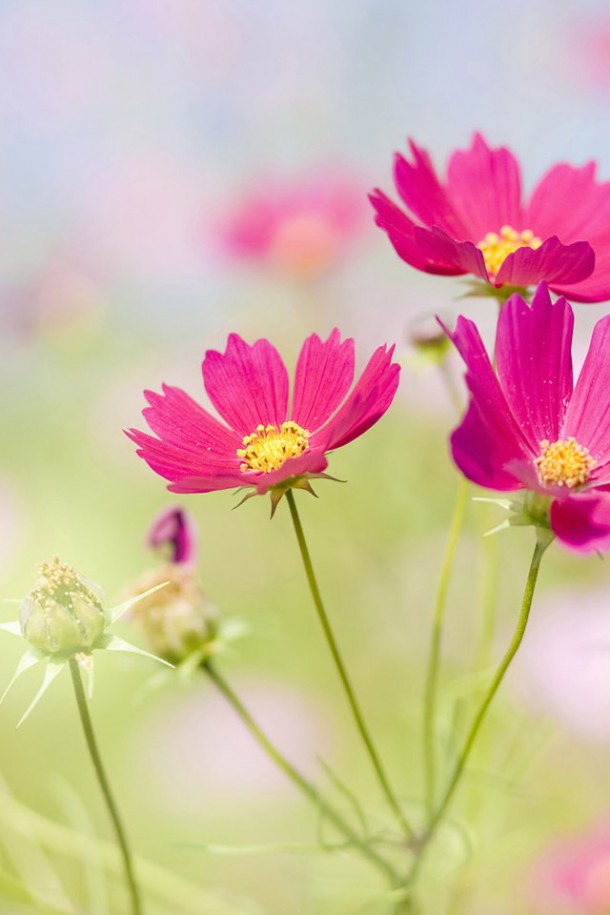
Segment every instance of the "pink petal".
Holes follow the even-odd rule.
[[[596,248],[595,240],[607,237],[610,230],[610,182],[600,183],[595,181],[595,163],[591,162],[579,169],[567,164],[556,165],[543,177],[535,189],[524,217],[524,226],[543,238],[556,234],[564,244],[585,239]]]
[[[470,242],[463,243],[455,241],[439,229],[432,231],[418,226],[380,191],[377,190],[369,197],[376,211],[375,223],[385,230],[398,255],[412,266],[423,271],[439,275],[460,275],[471,272],[487,280],[487,274],[482,253]]]
[[[394,176],[397,189],[402,199],[411,213],[426,226],[437,226],[456,239],[464,240],[468,237],[461,220],[447,196],[447,191],[439,181],[427,152],[410,140],[409,143],[413,159],[413,165],[400,155],[396,154],[394,166]]]
[[[520,231],[522,224],[521,195],[521,183],[519,165],[512,153],[506,148],[490,149],[480,134],[475,134],[470,150],[454,152],[448,167],[447,194],[466,228],[467,236],[476,242],[483,240],[488,232],[497,232],[506,224]]]
[[[610,299],[610,234],[605,241],[601,242],[597,239],[591,241],[595,252],[595,268],[590,277],[575,285],[571,285],[556,281],[553,285],[554,291],[565,296],[573,301],[588,303],[605,301]]]
[[[569,245],[563,245],[555,235],[545,240],[539,248],[535,249],[525,246],[508,255],[502,264],[496,279],[497,285],[531,286],[543,281],[554,288],[556,284],[571,283],[580,283],[591,275],[595,266],[595,255],[589,243],[585,241],[579,241]]]
[[[482,487],[502,491],[510,491],[524,488],[524,483],[519,476],[517,468],[524,462],[521,456],[515,461],[515,443],[504,425],[495,421],[495,417],[489,415],[473,399],[461,423],[450,436],[450,448],[453,460],[458,468],[469,480]]]
[[[599,320],[594,328],[587,354],[565,417],[563,436],[574,436],[578,442],[588,448],[593,458],[600,463],[610,460],[610,315]]]
[[[520,488],[524,485],[508,467],[514,464],[530,463],[538,450],[534,453],[513,414],[497,378],[476,326],[472,321],[460,316],[454,332],[445,329],[467,366],[466,380],[472,396],[469,408],[463,421],[451,436],[451,449],[456,464],[468,478],[481,485],[504,490]]]
[[[296,457],[288,459],[278,470],[263,474],[243,475],[250,477],[249,481],[256,485],[258,494],[263,494],[273,487],[293,477],[301,476],[305,474],[314,474],[321,473],[328,467],[328,462],[322,448],[313,448]]]
[[[241,438],[220,423],[180,388],[162,384],[163,395],[148,391],[143,392],[150,405],[142,411],[151,430],[163,440],[196,454],[212,451],[221,454],[231,454],[241,446]]]
[[[340,447],[355,439],[377,422],[390,406],[398,386],[400,369],[399,365],[391,362],[394,347],[381,346],[375,351],[351,394],[329,423],[310,441],[313,447],[326,440],[324,447],[327,451]]]
[[[558,538],[564,545],[578,552],[590,552],[594,550],[610,550],[610,494],[605,492],[592,491],[572,496],[563,500],[556,499],[551,505],[550,516],[551,527]]]
[[[567,405],[572,394],[572,371],[571,346],[574,320],[572,309],[563,297],[553,305],[545,285],[541,285],[534,296],[531,307],[518,295],[513,295],[501,310],[497,327],[496,356],[497,370],[503,391],[512,414],[534,452],[538,454],[540,442],[545,438],[555,442],[560,436],[560,431]]]
[[[316,333],[312,335],[303,343],[296,370],[291,418],[303,428],[313,433],[320,428],[331,416],[346,396],[352,382],[354,373],[354,341],[350,338],[341,343],[339,330],[335,329],[324,343]]]
[[[182,477],[175,482],[167,486],[168,491],[180,494],[189,494],[204,493],[234,488],[238,488],[244,483],[239,474],[231,475],[216,474],[218,475]]]
[[[205,388],[214,406],[225,421],[242,437],[255,431],[259,424],[273,424],[278,428],[286,420],[288,397],[288,376],[287,371],[276,349],[266,339],[260,339],[250,346],[236,334],[230,334],[225,354],[211,350],[207,351],[202,366]]]
[[[306,474],[314,474],[321,473],[327,468],[327,461],[322,449],[312,449],[295,458],[288,459],[278,470],[267,473],[250,472],[233,474],[183,477],[167,488],[171,491],[184,494],[210,491],[237,487],[255,487],[258,494],[263,494],[273,487],[284,482],[288,479]]]
[[[145,460],[153,470],[166,478],[174,481],[181,477],[231,471],[233,467],[238,468],[240,461],[236,454],[232,456],[223,455],[216,452],[203,450],[199,453],[185,449],[136,430],[126,430],[127,436],[139,446],[137,454]]]

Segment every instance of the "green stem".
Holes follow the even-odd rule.
[[[123,860],[125,873],[131,899],[131,908],[133,915],[142,915],[142,908],[138,889],[135,879],[132,861],[125,832],[111,791],[98,748],[77,661],[70,657],[69,665],[77,703],[82,725],[90,755],[107,808],[114,827]]]
[[[422,853],[433,837],[447,810],[460,781],[482,724],[490,705],[498,690],[508,669],[522,642],[528,621],[542,556],[553,538],[552,534],[547,530],[538,528],[537,537],[525,587],[520,611],[516,628],[509,646],[496,672],[473,721],[442,798],[436,810],[430,820],[427,828],[419,843],[420,851],[411,874],[412,881],[422,859]]]
[[[425,688],[424,705],[423,742],[425,778],[425,798],[428,817],[432,816],[436,790],[435,723],[438,687],[439,666],[443,623],[450,577],[460,533],[463,525],[467,503],[469,485],[467,480],[462,476],[460,483],[441,571],[435,607]]]
[[[288,490],[286,495],[306,575],[313,600],[328,644],[358,729],[384,794],[408,840],[412,841],[414,837],[413,831],[405,817],[395,796],[367,727],[335,638],[320,593],[292,490]]]
[[[339,830],[351,844],[373,864],[384,872],[394,885],[401,882],[398,874],[386,860],[363,841],[352,828],[321,796],[316,788],[289,762],[271,742],[255,721],[231,687],[209,660],[202,663],[202,668],[211,679],[264,751],[278,767],[315,806],[321,814]]]

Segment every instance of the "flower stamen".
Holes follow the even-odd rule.
[[[508,225],[503,225],[499,233],[489,232],[481,241],[477,243],[477,247],[482,251],[487,271],[492,281],[497,276],[506,257],[522,247],[528,247],[535,250],[542,245],[542,240],[529,229],[519,232]]]
[[[291,420],[281,424],[279,431],[274,424],[269,424],[265,427],[261,424],[257,426],[256,431],[243,438],[244,449],[237,449],[237,456],[244,461],[240,466],[240,472],[254,471],[269,473],[281,467],[287,459],[299,456],[309,448],[309,439],[310,433]]]
[[[551,484],[572,489],[586,484],[589,479],[590,471],[597,466],[597,462],[592,458],[587,448],[579,444],[574,437],[570,437],[565,440],[558,440],[552,443],[545,439],[540,442],[541,452],[534,462],[537,468],[540,481],[545,484]]]

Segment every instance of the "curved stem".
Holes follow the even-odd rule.
[[[107,808],[115,830],[116,835],[123,859],[125,874],[131,898],[131,908],[133,915],[142,915],[142,908],[138,889],[135,879],[131,855],[129,849],[125,832],[110,787],[103,765],[98,748],[77,661],[70,657],[69,665],[80,717],[90,755]]]
[[[428,817],[432,816],[436,790],[436,769],[434,724],[435,724],[442,631],[449,582],[457,545],[465,514],[469,485],[465,477],[461,477],[441,572],[435,606],[424,697],[423,745],[424,753],[425,789],[425,798]]]
[[[499,688],[506,673],[522,642],[528,621],[542,556],[553,538],[552,534],[546,530],[538,529],[536,542],[529,569],[516,628],[509,646],[493,678],[473,721],[442,798],[428,825],[426,830],[420,841],[420,853],[411,875],[411,880],[421,861],[423,851],[433,837],[447,810],[460,781],[474,745],[478,734],[489,707]]]
[[[286,495],[310,590],[322,627],[357,726],[383,792],[409,842],[414,839],[414,834],[400,807],[383,767],[379,756],[367,727],[335,638],[322,600],[292,490],[288,490]]]
[[[345,837],[351,844],[373,864],[380,869],[396,884],[400,882],[399,875],[386,860],[363,841],[346,821],[323,799],[316,788],[289,762],[271,742],[253,718],[231,687],[208,659],[201,666],[269,757],[278,767],[316,807]]]

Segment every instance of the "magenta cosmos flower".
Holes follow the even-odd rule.
[[[518,295],[511,296],[499,315],[496,343],[496,374],[474,323],[461,316],[451,337],[467,366],[466,380],[472,396],[464,420],[451,436],[451,448],[454,460],[466,477],[484,487],[505,491],[525,489],[548,498],[550,528],[565,545],[579,551],[610,548],[610,315],[600,320],[595,327],[586,358],[575,388],[573,382],[571,355],[573,312],[564,297],[553,304],[544,284],[536,292],[531,307]]]
[[[536,186],[527,204],[522,201],[520,165],[507,148],[491,149],[479,133],[475,135],[470,149],[452,153],[444,183],[438,178],[427,152],[410,140],[412,162],[397,153],[394,168],[396,186],[406,212],[376,188],[371,197],[378,225],[386,231],[399,256],[413,267],[428,273],[453,276],[470,274],[495,287],[528,287],[544,281],[556,292],[579,302],[595,302],[610,299],[610,182],[596,183],[594,161],[578,169],[563,163],[553,166]]]
[[[256,494],[271,492],[274,505],[288,488],[309,488],[309,479],[322,475],[327,466],[326,453],[347,444],[370,428],[388,410],[399,382],[399,366],[391,361],[394,347],[378,347],[349,396],[354,374],[354,340],[341,341],[337,328],[324,343],[315,333],[305,340],[298,359],[290,410],[288,372],[276,349],[264,338],[250,346],[236,334],[230,334],[225,353],[207,350],[202,366],[204,385],[210,400],[226,425],[217,420],[179,388],[163,385],[163,394],[145,391],[149,406],[142,412],[156,437],[132,429],[126,433],[138,446],[138,453],[154,471],[170,481],[169,490],[181,493],[194,493],[246,486],[254,487]]]

